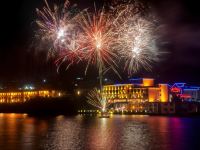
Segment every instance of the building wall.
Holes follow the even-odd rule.
[[[198,89],[184,89],[183,91],[183,95],[184,94],[190,95],[190,97],[184,99],[187,100],[193,101],[200,102],[200,90]]]
[[[38,97],[58,97],[62,96],[62,93],[58,91],[40,90],[42,91],[26,91],[10,92],[0,92],[0,103],[17,103],[24,102],[31,99],[31,98]]]
[[[160,84],[159,87],[134,87],[134,85],[128,84],[122,84],[120,85],[108,85],[103,87],[103,96],[104,96],[109,100],[116,100],[119,102],[121,99],[121,102],[126,102],[123,100],[130,100],[132,101],[140,99],[141,100],[147,100],[150,102],[168,102],[169,100],[168,88],[166,84]]]
[[[147,87],[150,86],[154,86],[154,79],[148,78],[143,78],[143,86]]]
[[[151,87],[153,88],[148,88],[148,98],[149,102],[159,102],[160,100],[160,89],[155,87]]]
[[[124,100],[128,100],[132,99],[132,100],[136,99],[135,100],[139,99],[143,100],[143,99],[147,100],[148,96],[148,92],[147,88],[140,88],[136,87],[136,89],[133,84],[122,84],[120,85],[108,85],[103,87],[103,96],[105,96],[109,101],[114,100],[124,102]]]
[[[169,102],[169,88],[167,84],[160,84],[156,86],[154,84],[154,79],[146,78],[141,79],[131,80],[131,84],[123,84],[109,85],[105,85],[103,88],[103,95],[108,101],[111,105],[110,105],[112,109],[119,110],[125,110],[139,112],[145,112],[152,111],[155,113],[159,111],[160,111],[161,107],[160,103],[165,103]]]
[[[161,114],[175,114],[176,110],[175,109],[175,103],[165,102],[163,103],[161,103]]]
[[[159,84],[160,92],[160,101],[163,102],[169,102],[169,92],[168,85],[166,84]]]
[[[103,87],[103,95],[108,101],[108,103],[112,104],[109,106],[115,110],[119,111],[121,110],[135,112],[144,112],[151,113],[172,114],[176,113],[176,111],[180,112],[180,110],[184,112],[186,110],[188,113],[191,109],[193,111],[191,112],[198,111],[198,106],[197,108],[195,103],[195,107],[189,106],[190,101],[186,107],[183,103],[182,105],[183,102],[188,100],[196,102],[200,102],[200,87],[189,87],[184,84],[186,83],[176,83],[172,86],[171,86],[167,84],[158,84],[156,87],[154,84],[154,80],[145,78],[143,79],[140,78],[139,81],[137,79],[132,80],[131,84],[123,84],[111,85],[107,85]],[[172,102],[173,98],[173,94],[175,94],[179,97],[178,102],[180,101],[180,105],[173,102],[175,101]],[[179,105],[182,107],[179,109]],[[183,107],[185,106],[186,108]]]
[[[147,112],[150,114],[155,114],[160,113],[160,103],[158,102],[150,102],[152,103],[148,103],[147,108]]]
[[[169,102],[169,92],[168,85],[166,84],[159,84],[159,86],[157,87],[149,87],[148,90],[148,98],[149,102]]]

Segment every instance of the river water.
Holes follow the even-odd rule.
[[[110,118],[100,118],[93,116],[75,116],[71,117],[67,116],[45,117],[32,117],[25,114],[0,114],[0,149],[3,150],[72,150],[80,150],[84,149],[89,150],[120,150],[122,149],[127,150],[131,149],[136,150],[155,150],[159,149],[164,150],[182,150],[186,149],[191,150],[200,148],[200,117],[187,118],[181,117],[162,117],[158,116],[120,115],[113,116]]]

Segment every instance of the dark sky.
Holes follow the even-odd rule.
[[[40,80],[44,78],[48,78],[52,80],[56,79],[63,80],[71,79],[73,74],[81,75],[80,70],[75,67],[67,71],[62,71],[58,74],[56,73],[56,69],[52,62],[45,59],[45,54],[41,52],[37,53],[33,50],[34,36],[36,29],[35,21],[36,15],[35,9],[40,8],[44,5],[43,0],[22,0],[8,1],[4,0],[1,4],[0,14],[1,20],[1,33],[0,56],[0,82],[4,81],[19,80]],[[135,76],[148,77],[155,77],[158,81],[167,82],[181,81],[186,82],[200,84],[200,17],[199,13],[198,2],[187,0],[189,1],[173,0],[148,0],[152,7],[166,27],[165,32],[165,40],[169,42],[165,48],[169,53],[164,60],[154,65],[151,73],[143,70]],[[88,7],[93,5],[93,0],[76,0],[79,6],[83,8]],[[93,74],[89,72],[87,77],[90,78]],[[96,3],[102,2],[102,0],[97,0]],[[111,74],[109,78],[113,78]]]

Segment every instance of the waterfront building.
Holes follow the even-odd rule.
[[[126,84],[104,85],[103,90],[103,95],[108,101],[113,108],[113,109],[118,110],[125,109],[123,110],[145,111],[149,101],[151,103],[164,102],[169,102],[169,92],[168,85],[166,84],[158,84],[157,87],[154,83],[154,79],[148,78],[141,78],[139,79],[130,79],[130,83]]]
[[[154,79],[148,78],[141,78],[137,79],[130,79],[128,83],[108,85],[103,86],[103,95],[108,101],[111,110],[122,112],[124,111],[137,112],[155,113],[167,114],[171,114],[176,113],[176,102],[182,102],[178,104],[179,106],[184,102],[185,103],[193,101],[194,102],[200,102],[200,87],[188,86],[187,87],[185,83],[176,83],[171,86],[172,85],[166,84],[157,84],[157,86],[154,82]],[[187,105],[183,104],[187,107],[191,106]],[[176,96],[176,101],[175,100],[174,102],[175,98]]]
[[[23,91],[0,91],[0,103],[22,103],[34,98],[38,97],[49,98],[61,97],[63,94],[62,92],[53,90],[25,90]]]
[[[183,101],[187,101],[200,102],[200,87],[194,86],[189,86],[185,84],[187,83],[175,83],[175,84],[171,86],[170,90],[172,94],[176,95],[178,97]]]

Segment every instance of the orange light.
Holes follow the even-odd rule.
[[[169,98],[168,91],[168,85],[166,84],[159,84],[160,89],[160,93],[161,97],[160,95],[161,102],[168,102]]]
[[[154,84],[154,79],[143,78],[143,86],[153,86]]]
[[[148,92],[149,98],[149,102],[156,102],[159,98],[159,88],[149,88]]]

